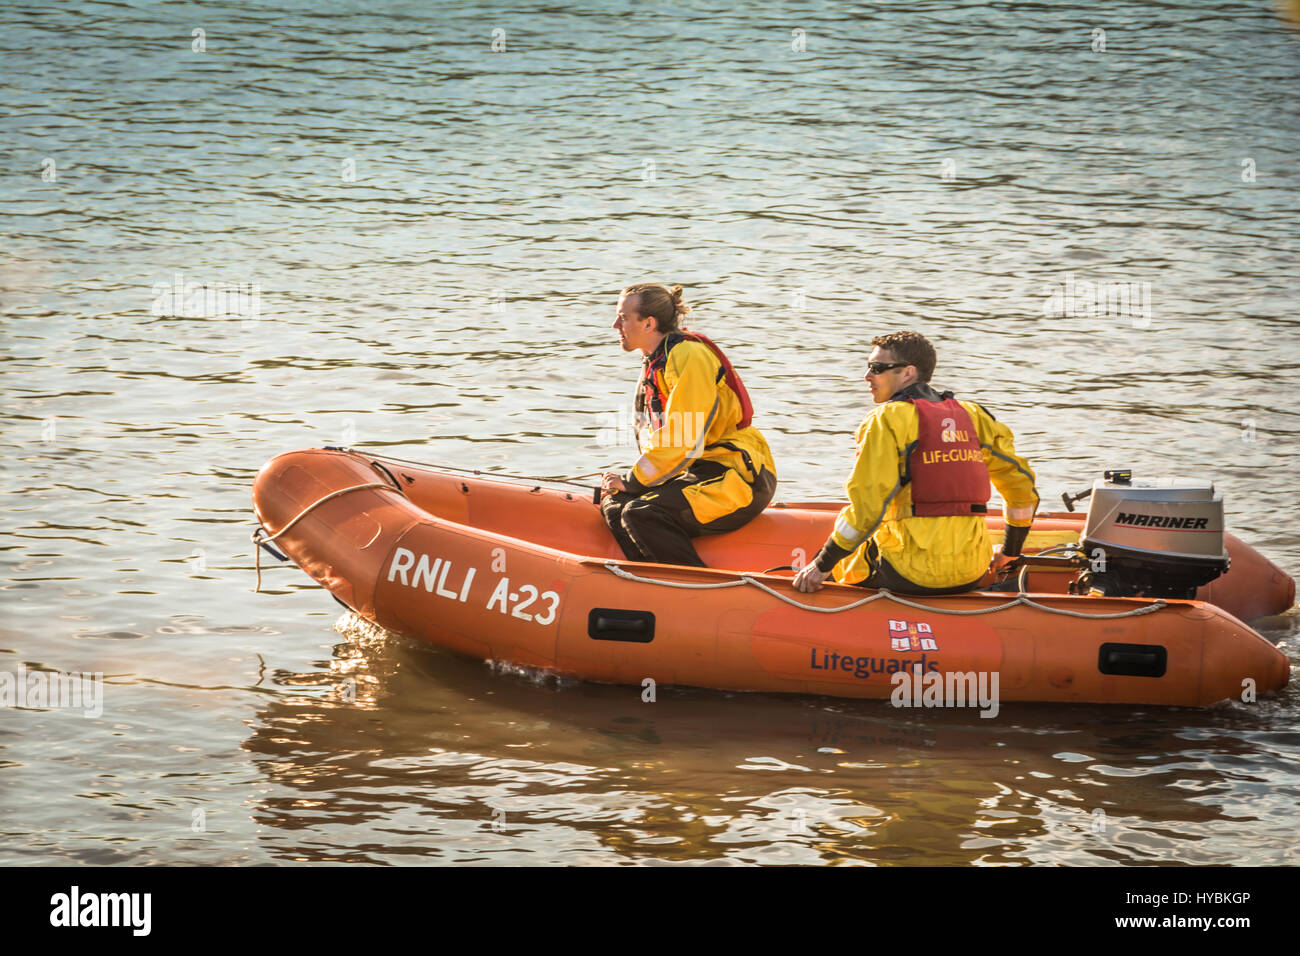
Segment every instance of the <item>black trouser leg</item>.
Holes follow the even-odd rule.
[[[622,520],[623,512],[627,505],[636,500],[635,496],[622,492],[605,496],[601,503],[602,516],[626,558],[635,561],[647,561],[651,560],[644,555],[623,527]]]
[[[660,563],[700,567],[705,567],[691,541],[690,525],[699,523],[693,521],[693,515],[679,488],[665,487],[662,491],[649,493],[650,497],[642,497],[629,502],[622,512],[622,524],[624,531],[648,560]]]
[[[684,493],[687,487],[723,477],[729,469],[715,462],[701,461],[683,476],[633,498],[625,495],[609,496],[624,499],[613,503],[607,498],[601,512],[629,559],[699,567],[705,567],[690,539],[703,535],[728,532],[740,528],[763,510],[772,499],[776,483],[775,477],[765,468],[751,487],[752,501],[744,507],[703,524],[697,519]],[[645,557],[633,557],[634,552]]]

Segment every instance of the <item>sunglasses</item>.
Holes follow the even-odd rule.
[[[902,362],[889,363],[877,362],[870,362],[867,366],[869,374],[880,375],[887,371],[899,368],[907,367],[910,363]]]

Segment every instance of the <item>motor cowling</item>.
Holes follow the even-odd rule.
[[[1088,564],[1074,588],[1076,593],[1100,593],[1107,596],[1193,599],[1198,588],[1222,575],[1230,567],[1225,538],[1222,496],[1216,493],[1212,482],[1196,479],[1174,478],[1133,479],[1128,472],[1106,472],[1106,478],[1094,480],[1081,546]]]

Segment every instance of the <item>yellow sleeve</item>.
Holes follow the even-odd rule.
[[[859,431],[860,436],[857,461],[845,487],[849,503],[838,515],[831,538],[835,545],[847,551],[853,551],[875,532],[885,515],[889,504],[899,491],[901,478],[900,457],[902,450],[898,437],[886,422],[883,413],[887,405],[872,412]]]
[[[647,488],[659,485],[685,472],[704,450],[707,434],[718,412],[720,400],[716,383],[719,364],[707,347],[694,342],[681,342],[671,350],[664,368],[664,380],[668,396],[661,425],[639,436],[642,455],[633,468],[632,476]]]
[[[1040,500],[1035,487],[1036,477],[1027,461],[1016,453],[1010,428],[995,419],[981,407],[972,403],[973,408],[968,407],[974,421],[992,482],[1004,500],[1006,524],[1023,528],[1030,527]]]

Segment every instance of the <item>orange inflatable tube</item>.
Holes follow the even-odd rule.
[[[1289,659],[1229,611],[1279,613],[1294,599],[1294,582],[1246,545],[1231,539],[1232,571],[1212,584],[1214,602],[1067,596],[1064,573],[1035,572],[1026,595],[982,592],[939,598],[912,598],[833,584],[810,596],[793,591],[788,575],[752,573],[813,555],[828,535],[837,507],[822,504],[772,507],[738,532],[696,539],[709,570],[624,561],[590,496],[486,477],[466,477],[346,451],[308,450],[279,456],[263,467],[254,484],[254,507],[263,529],[306,572],[359,614],[393,632],[488,660],[505,661],[597,681],[893,699],[896,704],[931,707],[939,699],[1010,701],[1066,701],[1195,706],[1276,691],[1289,680]],[[1077,538],[1083,516],[1053,515],[1038,518],[1031,548]]]

